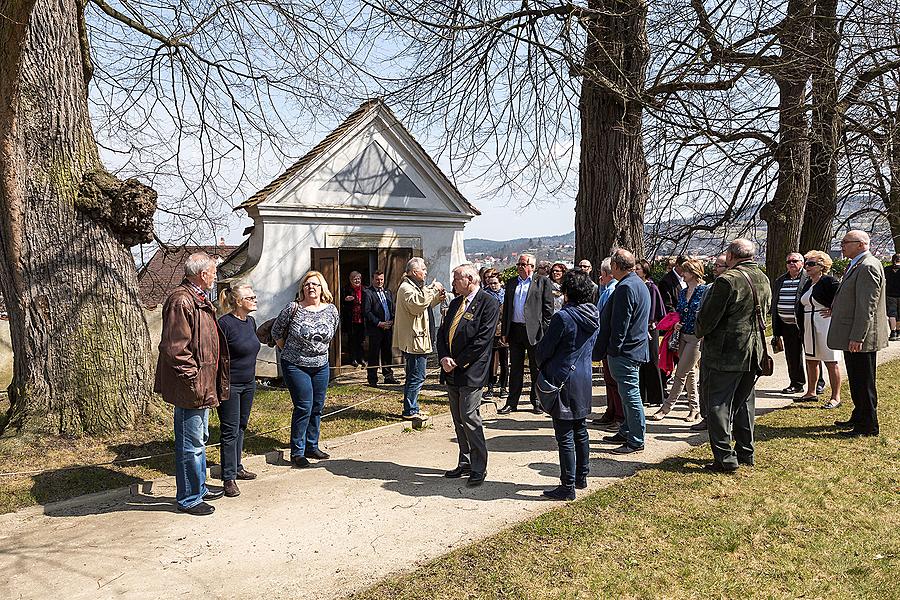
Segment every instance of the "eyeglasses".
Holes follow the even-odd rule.
[[[318,283],[310,281],[309,281],[305,283],[304,282],[304,287],[322,287],[322,285]]]
[[[804,264],[805,268],[806,267],[824,266],[822,264],[816,261],[806,261]]]
[[[551,271],[555,273],[561,273],[564,272],[560,269],[552,269]]]
[[[584,269],[591,268],[591,265],[587,264],[579,264],[578,267]]]
[[[533,266],[533,264],[529,263],[517,263],[516,267],[523,267],[523,268],[527,266]]]
[[[245,297],[240,300],[244,301],[248,301],[247,300],[256,302],[255,301],[257,300],[257,296],[248,296],[250,297]]]
[[[840,242],[841,246],[848,244],[855,243],[863,243],[862,241],[858,240],[843,240]]]
[[[802,260],[798,259],[790,259],[786,260],[787,265],[788,264],[804,262]]]

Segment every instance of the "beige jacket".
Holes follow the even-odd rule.
[[[392,346],[403,352],[413,354],[430,354],[432,350],[432,343],[429,330],[429,308],[442,302],[439,290],[435,288],[433,284],[420,286],[408,276],[404,276],[396,295],[396,305]]]
[[[885,278],[883,266],[879,260],[868,253],[845,275],[840,284],[832,304],[832,315],[827,340],[828,346],[835,350],[848,351],[849,341],[862,341],[862,352],[875,352],[887,346],[890,332],[886,312]]]

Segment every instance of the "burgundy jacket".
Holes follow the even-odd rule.
[[[155,378],[154,391],[160,393],[165,401],[178,407],[194,409],[215,407],[229,398],[229,369],[230,363],[227,342],[217,323],[215,309],[206,297],[196,293],[188,281],[184,280],[170,295],[163,306],[162,321],[162,335],[159,347],[159,356]]]

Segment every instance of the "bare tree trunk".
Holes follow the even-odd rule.
[[[151,367],[148,329],[137,298],[136,269],[128,247],[149,239],[157,194],[134,180],[121,182],[103,171],[89,119],[86,88],[90,71],[87,47],[78,34],[83,13],[79,0],[0,1],[0,42],[5,50],[0,55],[0,275],[0,285],[9,311],[15,371],[9,391],[11,406],[6,416],[0,418],[0,431],[10,428],[68,434],[99,433],[132,426],[150,398]]]
[[[895,253],[900,253],[900,95],[896,100],[895,110],[890,120],[890,126],[887,130],[887,152],[889,160],[889,175],[890,187],[888,195],[888,201],[885,207],[890,227],[894,250]]]
[[[828,251],[833,235],[833,227],[837,209],[838,146],[841,134],[842,118],[837,108],[838,100],[838,91],[836,79],[836,64],[840,38],[837,32],[837,0],[820,0],[816,5],[816,12],[813,23],[814,47],[818,49],[815,56],[817,63],[812,75],[812,110],[810,156],[810,186],[800,238],[799,249],[803,252],[811,250]]]
[[[649,47],[646,36],[646,3],[641,0],[624,0],[616,2],[603,2],[592,0],[589,8],[608,11],[605,16],[595,18],[588,27],[588,38],[580,102],[581,134],[581,148],[575,222],[576,248],[579,256],[587,258],[597,265],[617,247],[628,249],[640,257],[644,255],[643,216],[649,192],[648,169],[643,144],[643,109],[635,92],[643,89],[649,58]],[[599,75],[625,93],[617,94],[594,80]]]

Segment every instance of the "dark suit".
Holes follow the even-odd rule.
[[[667,313],[675,311],[678,301],[678,295],[682,287],[681,282],[673,268],[663,276],[658,283],[657,286],[662,297],[664,306]]]
[[[534,350],[536,344],[541,338],[548,325],[553,314],[553,303],[552,284],[548,278],[533,274],[524,305],[524,323],[514,322],[514,306],[516,291],[520,280],[517,276],[506,283],[502,321],[502,335],[506,337],[509,345],[510,367],[508,406],[516,409],[523,388],[525,359],[527,355],[531,376],[536,377],[537,371]],[[533,406],[538,407],[535,391],[531,388],[530,397]]]
[[[393,361],[391,348],[392,342],[392,328],[385,329],[377,326],[381,323],[394,320],[395,306],[393,294],[387,289],[380,290],[384,295],[387,306],[387,314],[379,296],[379,291],[372,287],[364,289],[363,298],[363,316],[366,334],[369,342],[367,379],[369,384],[376,384],[378,365],[382,364],[382,373],[386,381],[394,378],[390,365]]]
[[[481,391],[488,380],[493,349],[493,341],[501,307],[495,298],[479,288],[469,304],[463,309],[464,296],[457,297],[451,303],[437,333],[437,347],[439,359],[452,358],[457,366],[446,375],[450,407],[459,447],[458,466],[471,469],[473,473],[485,474],[487,462],[487,452],[480,412]],[[457,314],[462,309],[462,314],[458,321],[451,341],[450,330]]]

